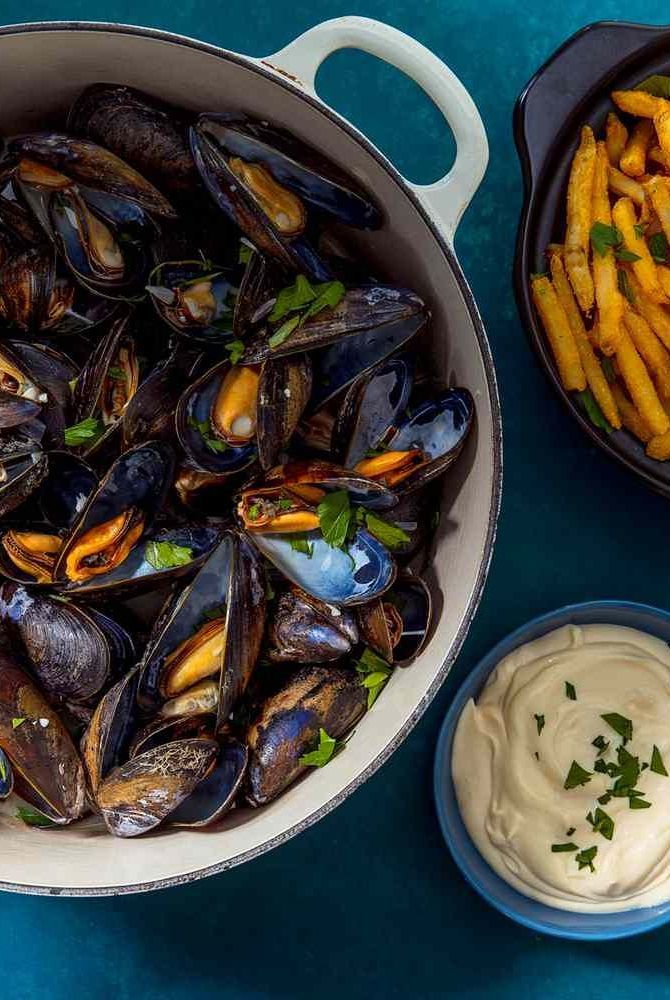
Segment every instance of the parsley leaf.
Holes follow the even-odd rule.
[[[353,513],[349,500],[349,496],[346,490],[338,490],[326,495],[317,508],[317,512],[324,539],[331,547],[341,548],[346,541]]]
[[[119,381],[127,381],[127,376],[125,371],[121,368],[117,366],[110,366],[107,371],[107,375],[113,379]]]
[[[600,222],[595,222],[590,231],[590,235],[591,243],[595,252],[602,257],[606,256],[609,249],[619,246],[622,242],[622,237],[620,232],[616,227],[607,225]]]
[[[576,701],[577,699],[576,690],[573,684],[566,681],[565,684],[565,691],[566,697],[570,700]]]
[[[618,735],[622,737],[624,741],[631,741],[633,737],[633,725],[631,720],[624,717],[618,713],[607,713],[600,716]]]
[[[90,442],[94,439],[99,436],[103,429],[102,422],[95,418],[89,417],[76,424],[69,427],[65,428],[64,435],[65,444],[69,447],[74,447],[84,443]]]
[[[225,344],[224,347],[228,354],[231,365],[236,365],[243,355],[245,348],[244,341],[236,339]]]
[[[540,735],[545,725],[545,716],[543,715],[534,714],[534,718],[536,722],[538,735]]]
[[[600,360],[602,370],[605,377],[610,384],[616,382],[616,374],[613,363],[611,358],[603,356]]]
[[[575,860],[578,864],[580,870],[586,867],[589,867],[591,872],[595,872],[595,868],[593,864],[593,860],[597,854],[598,850],[597,846],[593,846],[581,851],[575,856]]]
[[[21,726],[21,725],[27,721],[27,717],[15,717],[11,719],[12,725],[12,729],[14,730]]]
[[[641,256],[625,248],[615,250],[615,258],[619,261],[626,263],[632,263],[641,260]]]
[[[254,251],[252,247],[249,244],[242,240],[240,243],[238,258],[238,262],[241,264],[247,264],[251,258]]]
[[[629,798],[629,809],[646,809],[651,807],[652,803],[638,796]]]
[[[370,511],[365,511],[365,523],[368,531],[391,551],[395,550],[410,541],[410,536],[402,529],[397,525],[390,522],[382,518]]]
[[[294,315],[289,318],[269,337],[268,342],[270,348],[273,349],[281,345],[290,335],[300,323],[300,316]]]
[[[261,505],[258,503],[254,503],[249,506],[247,513],[247,516],[250,521],[254,521],[258,519],[261,515]]]
[[[18,806],[15,814],[16,818],[21,820],[27,825],[42,828],[51,828],[58,825],[41,812],[22,806]]]
[[[591,745],[595,747],[598,751],[598,757],[602,756],[607,750],[609,746],[609,742],[603,735],[599,735],[593,740]]]
[[[650,253],[655,262],[661,264],[670,262],[670,246],[664,232],[660,232],[652,235],[648,242]]]
[[[221,604],[204,612],[202,619],[208,621],[217,620],[225,617],[226,611],[226,604]]]
[[[226,442],[212,435],[211,424],[208,419],[198,421],[192,414],[189,415],[187,423],[189,427],[195,430],[199,433],[208,449],[217,453],[222,453],[226,451],[228,447]]]
[[[564,788],[567,790],[580,786],[586,785],[591,779],[592,773],[586,770],[573,760],[564,783]]]
[[[587,814],[586,819],[591,825],[594,832],[599,832],[606,840],[612,840],[615,826],[614,820],[600,808],[596,808],[595,815],[590,812]]]
[[[644,223],[636,223],[633,228],[636,236],[640,238],[644,237],[646,231],[647,225]]]
[[[368,691],[367,709],[371,708],[389,677],[392,671],[391,665],[373,650],[366,646],[354,668],[361,675],[361,683]]]
[[[193,552],[191,548],[166,541],[151,541],[146,544],[144,554],[147,561],[155,570],[162,570],[189,564],[193,557]]]
[[[642,90],[656,97],[670,99],[670,77],[658,74],[654,74],[635,86],[634,90]]]
[[[328,735],[325,729],[320,728],[319,733],[319,743],[315,750],[302,755],[299,759],[299,763],[310,766],[321,767],[327,764],[346,744],[342,741],[338,741]]]
[[[307,278],[303,274],[298,274],[293,284],[281,289],[278,294],[274,305],[268,319],[272,323],[278,322],[291,313],[305,309],[316,297],[316,292]]]
[[[635,297],[630,282],[628,274],[624,268],[617,268],[617,285],[620,292],[631,304],[635,304]]]
[[[567,843],[557,843],[551,845],[551,852],[555,853],[574,852],[579,850],[578,845],[571,842]]]
[[[589,388],[581,391],[577,391],[575,395],[579,404],[586,413],[593,425],[598,428],[604,430],[608,433],[612,433],[612,428],[602,412],[600,407]]]
[[[650,765],[650,770],[655,773],[664,776],[668,776],[668,773],[666,769],[660,752],[657,746],[655,744],[653,747]]]
[[[292,550],[296,552],[304,554],[311,559],[313,554],[313,545],[309,541],[305,533],[296,533],[294,534],[285,536],[289,541]]]
[[[296,328],[325,309],[336,307],[345,295],[345,287],[340,281],[330,281],[312,285],[306,277],[300,274],[296,278],[294,284],[280,290],[268,320],[272,325],[281,322],[281,326],[270,336],[268,341],[270,348],[276,348],[286,340]]]

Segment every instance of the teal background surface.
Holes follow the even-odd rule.
[[[510,129],[514,98],[532,73],[566,37],[591,20],[608,18],[662,23],[662,4],[567,1],[550,5],[458,0],[225,0],[186,0],[172,6],[153,0],[13,0],[0,4],[1,22],[52,19],[113,20],[162,27],[255,55],[273,52],[310,25],[328,17],[355,13],[383,19],[408,32],[436,51],[462,79],[478,104],[488,131],[492,155],[488,174],[457,235],[457,250],[486,322],[501,386],[505,435],[504,504],[495,556],[481,609],[457,665],[426,716],[384,768],[330,816],[298,838],[261,859],[208,881],[148,896],[95,900],[45,899],[0,895],[3,997],[34,998],[242,998],[472,997],[616,1000],[643,991],[649,999],[668,996],[670,926],[628,944],[577,944],[544,939],[513,924],[487,907],[462,881],[441,840],[431,799],[432,758],[439,725],[458,681],[495,641],[527,619],[561,604],[594,598],[623,598],[667,606],[670,599],[667,547],[669,506],[599,454],[564,415],[530,352],[515,311],[510,275],[522,186]],[[453,148],[436,111],[410,82],[361,53],[340,53],[327,62],[318,77],[322,95],[361,126],[411,178],[426,181],[442,174]]]

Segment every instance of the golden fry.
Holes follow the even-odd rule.
[[[653,437],[647,442],[646,453],[650,458],[660,461],[665,461],[670,459],[670,432],[666,432],[665,434]]]
[[[662,98],[659,98],[640,90],[631,90],[629,91],[614,91],[611,95],[613,101],[619,109],[634,116],[653,119],[658,114],[670,109],[670,102]]]
[[[668,161],[659,146],[655,145],[648,150],[648,160],[653,164],[660,166],[664,169],[668,170]]]
[[[666,103],[666,107],[655,115],[653,119],[657,135],[660,148],[666,158],[670,157],[670,104]]]
[[[670,188],[667,180],[656,175],[644,184],[644,189],[650,200],[665,235],[670,241]]]
[[[563,387],[569,391],[586,389],[586,379],[577,348],[568,320],[550,279],[545,276],[531,278],[531,287],[534,302],[540,316],[556,362]]]
[[[654,134],[654,125],[649,119],[642,119],[637,122],[621,157],[619,165],[621,170],[628,176],[636,178],[645,174],[648,149]]]
[[[629,394],[639,412],[654,436],[664,434],[670,427],[670,420],[659,398],[647,369],[626,330],[622,330],[622,334],[616,356],[620,372]]]
[[[628,197],[636,204],[641,207],[645,204],[645,194],[644,189],[639,182],[627,176],[614,166],[610,165],[608,171],[608,175],[609,187],[614,194]]]
[[[613,165],[618,167],[622,155],[628,141],[628,131],[615,112],[609,112],[606,124],[606,145],[609,162]]]
[[[670,268],[666,265],[659,265],[657,267],[657,271],[661,285],[666,295],[670,298]]]
[[[623,300],[618,287],[616,262],[613,249],[607,246],[603,255],[593,249],[592,265],[595,296],[599,318],[599,344],[604,353],[611,355],[617,350],[623,315]],[[612,219],[608,189],[608,162],[606,148],[604,142],[598,142],[596,152],[596,163],[594,171],[592,205],[592,222],[611,227]]]
[[[634,300],[634,306],[637,312],[642,315],[662,343],[670,350],[670,314],[660,306],[650,300],[645,294],[635,275],[630,275],[629,280]]]
[[[566,275],[561,255],[557,252],[551,252],[549,257],[551,274],[556,294],[565,313],[577,347],[588,385],[608,422],[617,429],[622,426],[617,406],[606,378],[586,332],[583,320]]]
[[[659,393],[666,400],[670,400],[670,355],[644,318],[627,306],[624,316],[625,326],[635,346],[653,377]]]
[[[594,303],[594,287],[588,261],[592,205],[592,193],[596,154],[596,143],[591,127],[583,126],[581,133],[580,143],[573,159],[568,186],[566,218],[567,222],[565,244],[565,263],[568,275],[582,312],[590,313]]]
[[[612,392],[617,404],[622,419],[623,425],[644,443],[646,443],[651,439],[652,434],[644,420],[638,412],[632,402],[628,399],[620,386],[615,383],[612,386]]]
[[[634,231],[637,221],[633,204],[629,198],[621,198],[615,203],[612,213],[614,224],[621,233],[626,251],[636,255],[638,259],[632,262],[631,266],[634,273],[648,297],[654,302],[660,304],[668,304],[669,301],[662,289],[656,270],[656,266],[651,256],[645,239]]]

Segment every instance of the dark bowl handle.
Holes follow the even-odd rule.
[[[514,130],[516,143],[523,166],[526,184],[535,180],[552,146],[557,142],[564,124],[582,103],[587,103],[593,91],[607,86],[607,78],[620,75],[622,66],[644,48],[654,36],[667,31],[667,27],[650,26],[631,23],[602,21],[588,25],[570,38],[540,69],[524,88],[516,103],[514,111]]]

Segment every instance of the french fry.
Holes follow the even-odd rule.
[[[666,107],[655,115],[653,120],[657,135],[660,148],[666,158],[670,157],[670,103],[666,102]]]
[[[531,278],[531,287],[534,302],[543,324],[551,348],[554,355],[563,387],[569,391],[586,389],[586,378],[572,332],[566,315],[550,279],[544,275]]]
[[[648,160],[653,164],[660,166],[667,171],[668,167],[668,161],[659,146],[655,145],[650,148],[648,152]]]
[[[626,330],[622,330],[622,334],[616,356],[621,375],[633,403],[654,436],[663,434],[670,429],[670,420],[660,400],[646,367]]]
[[[652,437],[648,442],[645,450],[648,457],[660,461],[667,461],[670,457],[670,432],[666,432],[665,434]]]
[[[617,195],[628,197],[637,205],[641,208],[645,203],[645,194],[644,189],[640,183],[626,175],[614,166],[610,165],[608,171],[608,176],[609,186],[612,192]]]
[[[670,188],[667,180],[658,176],[653,177],[643,185],[646,194],[648,195],[666,238],[670,241]]]
[[[594,247],[592,259],[592,264],[595,298],[598,309],[599,323],[599,343],[602,351],[610,356],[617,350],[623,316],[623,299],[618,288],[617,267],[612,247],[606,247],[602,255]],[[592,222],[608,226],[612,226],[612,217],[608,189],[608,163],[606,147],[603,142],[597,143],[592,195]]]
[[[619,109],[634,116],[653,119],[658,114],[670,109],[670,102],[662,98],[659,98],[640,90],[612,91],[611,98]]]
[[[653,377],[660,396],[665,400],[670,400],[670,355],[644,318],[627,306],[624,315],[625,326],[635,346]]]
[[[660,306],[650,300],[645,294],[635,275],[630,275],[629,280],[633,296],[635,309],[643,317],[666,348],[670,349],[670,314]]]
[[[567,195],[567,222],[565,242],[565,266],[579,305],[584,313],[590,313],[594,304],[594,287],[588,261],[591,221],[593,180],[596,156],[596,145],[593,133],[589,126],[584,126],[581,131],[580,143],[572,162]]]
[[[638,178],[645,174],[648,149],[654,134],[654,127],[652,121],[648,119],[641,119],[636,124],[621,157],[619,165],[622,172],[631,177]]]
[[[658,275],[658,279],[661,283],[661,287],[669,299],[670,297],[670,268],[665,264],[656,264],[656,272]]]
[[[613,165],[618,167],[622,155],[628,141],[628,131],[615,112],[609,112],[606,124],[606,145],[609,162]]]
[[[621,233],[625,249],[638,258],[630,264],[634,273],[648,297],[657,304],[668,304],[669,301],[662,289],[656,270],[656,266],[651,256],[645,239],[636,232],[635,228],[637,221],[633,204],[629,198],[620,198],[615,204],[612,211],[613,222]]]
[[[589,388],[608,422],[617,429],[622,426],[617,406],[606,378],[586,332],[583,320],[565,272],[563,261],[560,252],[550,252],[550,269],[555,292],[568,320],[579,354]]]
[[[646,443],[652,438],[652,434],[644,420],[638,412],[632,402],[628,399],[620,386],[615,383],[612,386],[612,392],[618,407],[624,427],[633,433],[641,442]]]

